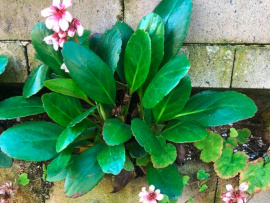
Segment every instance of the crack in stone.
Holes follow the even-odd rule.
[[[237,49],[235,49],[234,54],[233,64],[232,69],[231,77],[230,84],[230,90],[232,88],[233,78],[235,66],[236,59],[236,55]]]

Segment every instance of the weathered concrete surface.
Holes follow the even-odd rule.
[[[182,48],[181,52],[189,56],[189,59],[191,63],[190,73],[189,71],[193,87],[206,87],[225,88],[229,88],[230,84],[232,71],[234,58],[235,47],[225,46],[186,46]]]
[[[270,72],[270,46],[260,47],[249,46],[247,47],[244,46],[237,49],[236,54],[236,58],[233,76],[232,85],[233,88],[248,88],[269,89],[270,87],[270,82],[269,78]]]
[[[37,21],[43,22],[46,20],[40,15],[40,11],[50,5],[52,1],[50,0],[46,0],[42,1],[38,0],[0,0],[0,40],[30,40],[30,33],[34,25]],[[79,0],[73,0],[74,5],[70,10],[74,16],[80,19],[83,25],[86,29],[90,29],[93,32],[103,32],[110,27],[117,21],[117,17],[121,17],[122,12],[122,8],[119,0],[109,0],[103,1],[89,0],[85,1]]]
[[[32,44],[29,43],[27,46],[28,64],[29,62],[30,71],[34,70],[38,65],[42,64],[42,62],[36,59],[35,56],[36,52]]]
[[[26,79],[28,74],[27,69],[27,63],[25,49],[22,43],[20,42],[0,42],[0,55],[2,55],[7,56],[9,61],[7,66],[6,69],[2,75],[0,75],[0,83],[24,83]]]
[[[35,176],[28,175],[30,182],[27,186],[19,186],[19,190],[18,188],[16,195],[14,197],[14,203],[42,203],[43,199],[41,193],[42,188],[41,185],[41,178],[38,178]],[[10,181],[14,183],[18,179],[20,172],[21,171],[22,171],[29,174],[34,170],[33,165],[28,162],[16,161],[15,161],[12,166],[11,168],[0,168],[0,185],[2,185],[6,183],[4,182]]]
[[[247,1],[227,0],[193,0],[193,13],[188,36],[186,42],[191,43],[270,43],[270,7],[269,0],[251,0]],[[133,26],[131,27],[136,28],[141,18],[152,11],[161,0],[142,1],[144,0],[125,0],[125,21]]]

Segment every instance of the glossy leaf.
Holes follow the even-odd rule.
[[[203,140],[194,143],[195,147],[199,149],[200,150],[202,150],[201,153],[200,157],[202,161],[207,163],[214,162],[220,158],[222,153],[223,143],[223,139],[220,135],[213,133],[209,133],[209,135]]]
[[[57,123],[65,127],[67,127],[71,121],[82,113],[82,109],[81,105],[78,100],[78,99],[71,97],[65,96],[61,94],[55,93],[50,93],[48,94],[44,94],[42,98],[43,104],[46,111],[49,116]]]
[[[115,146],[110,146],[106,145],[99,153],[97,157],[99,165],[104,173],[110,173],[116,175],[120,173],[124,166],[125,162],[125,148],[123,144]]]
[[[18,183],[20,185],[25,186],[29,184],[30,180],[29,181],[27,173],[23,173],[19,176]]]
[[[68,164],[71,158],[72,152],[72,150],[68,149],[61,152],[58,157],[57,157],[53,160],[52,160],[48,166],[47,171],[47,175],[46,180],[50,182],[56,180],[54,179],[65,170],[65,168]]]
[[[222,151],[222,156],[215,162],[214,167],[215,171],[219,177],[220,177],[223,179],[227,179],[235,177],[239,172],[243,172],[246,169],[248,160],[248,156],[243,152],[238,152],[233,154],[233,149],[230,147],[225,147]]]
[[[142,103],[145,108],[152,108],[154,107],[167,95],[178,85],[180,81],[187,73],[190,67],[190,63],[187,58],[186,56],[180,55],[170,61],[164,66],[161,69],[156,75],[151,82],[146,90],[146,91],[142,100]]]
[[[23,117],[37,114],[44,113],[45,111],[42,104],[41,99],[37,97],[34,97],[27,99],[21,96],[15,96],[17,97],[12,97],[3,101],[0,102],[0,120],[13,119],[19,117]]]
[[[50,75],[50,70],[47,65],[42,64],[33,70],[29,76],[23,88],[23,96],[26,98],[28,98],[37,93],[44,87],[44,81],[48,79]]]
[[[78,123],[79,123],[86,118],[96,110],[99,105],[97,105],[91,108],[79,115],[75,118],[69,123],[68,127],[73,127]]]
[[[147,87],[156,74],[158,70],[158,68],[163,58],[164,54],[164,34],[165,30],[164,29],[164,25],[162,19],[158,15],[154,13],[150,13],[141,20],[137,28],[137,29],[141,29],[146,31],[148,33],[151,40],[151,64],[148,76],[143,86],[143,93]]]
[[[29,161],[43,161],[48,160],[55,157],[57,153],[55,149],[57,139],[60,134],[63,130],[63,128],[53,123],[41,121],[35,121],[31,122],[26,122],[15,126],[10,128],[3,133],[0,138],[0,146],[3,152],[9,156],[13,158]]]
[[[139,166],[147,166],[150,161],[151,163],[151,155],[147,153],[145,155],[141,157],[136,159],[136,164]]]
[[[67,127],[60,135],[57,141],[56,147],[56,151],[59,152],[60,152],[66,148],[67,147],[80,135],[86,130],[88,126],[91,126],[91,122],[88,120],[84,120],[81,122],[76,124],[75,126],[71,127]]]
[[[74,198],[79,197],[86,193],[92,189],[98,184],[105,174],[102,171],[97,161],[97,155],[102,149],[104,145],[100,144],[97,144],[90,148],[85,151],[79,155],[73,155],[71,159],[72,165],[70,165],[70,168],[66,178],[65,187],[65,192],[68,197],[72,197]]]
[[[187,185],[190,179],[190,177],[188,176],[184,176],[182,177],[183,181],[183,184],[184,186]]]
[[[162,146],[161,146],[159,141],[156,136],[147,125],[145,122],[140,119],[137,118],[132,120],[132,124],[131,126],[133,134],[136,139],[140,145],[144,147],[145,150],[152,155],[159,155],[161,150],[162,150]]]
[[[159,139],[160,144],[162,147],[162,149],[158,155],[151,155],[151,159],[154,167],[157,168],[164,168],[171,164],[173,164],[176,159],[177,155],[177,152],[175,146],[169,143],[167,145],[165,139],[162,137],[157,137],[158,141]]]
[[[76,35],[76,41],[74,36],[74,38],[70,38],[69,41],[77,42],[87,48],[89,47],[88,41],[89,35],[90,37],[91,31],[89,30],[84,30],[83,34],[82,36],[78,36],[77,32]]]
[[[190,123],[184,122],[180,122],[176,120],[171,120],[167,125],[165,129],[162,133],[161,135],[166,139],[173,142],[178,143],[186,143],[199,141],[205,139],[208,135],[208,133],[206,129],[197,125]]]
[[[124,65],[124,71],[127,83],[130,89],[131,94],[143,85],[148,75],[151,63],[151,42],[148,33],[147,33],[143,30],[137,30],[131,37],[128,43],[127,44],[125,52]]]
[[[241,144],[245,144],[247,142],[247,138],[251,135],[251,131],[249,129],[245,128],[241,130],[237,130],[238,134],[239,135],[235,138],[237,141],[238,142]]]
[[[103,128],[103,133],[104,139],[107,144],[112,146],[122,144],[129,140],[132,136],[131,126],[124,123],[121,120],[117,119],[106,119]]]
[[[61,53],[60,50],[56,51],[54,49],[52,45],[49,45],[45,43],[44,38],[54,33],[52,31],[47,29],[45,24],[43,23],[37,23],[34,27],[31,33],[31,35],[32,43],[41,60],[42,60],[44,64],[48,65],[52,70],[60,76],[63,77],[68,77],[68,74],[64,72],[65,71],[60,69],[60,68],[63,63],[63,58]]]
[[[155,8],[154,13],[156,13],[162,18],[165,25],[165,53],[164,58],[162,63],[165,64],[179,52],[182,45],[187,35],[190,21],[190,17],[192,8],[192,1],[190,0],[162,0],[160,4]]]
[[[230,123],[237,122],[237,121],[251,117],[256,113],[257,109],[253,101],[245,95],[234,91],[219,92],[215,91],[205,91],[194,96],[190,98],[184,109],[175,117],[182,121],[193,122],[205,127],[212,126],[224,125]]]
[[[88,41],[89,41],[89,48],[96,53],[97,53],[98,49],[98,43],[102,36],[103,35],[99,33],[95,33],[91,35]]]
[[[205,172],[205,170],[202,170],[202,169],[198,171],[197,174],[197,179],[199,180],[208,179],[210,176],[210,174]]]
[[[2,167],[6,168],[12,166],[13,160],[12,162],[12,158],[8,156],[0,150],[0,167]]]
[[[2,74],[5,70],[6,65],[7,67],[8,62],[8,58],[4,56],[0,55],[0,74]]]
[[[71,77],[75,80],[78,85],[86,94],[88,96],[92,99],[96,100],[98,102],[108,104],[115,104],[116,90],[116,86],[113,74],[111,70],[106,63],[101,60],[94,52],[84,47],[73,42],[66,42],[64,45],[63,54],[65,63],[67,67],[70,72]]]
[[[53,80],[49,80],[45,81],[45,86],[52,91],[54,91],[54,92],[69,96],[74,97],[85,100],[87,102],[89,102],[89,100],[87,96],[84,92],[77,84],[73,79],[51,79]]]
[[[162,169],[158,169],[154,168],[150,163],[147,168],[147,172],[146,176],[148,184],[149,185],[154,185],[154,186],[162,191],[162,194],[166,194],[169,198],[171,200],[177,200],[179,196],[181,196],[183,188],[183,181],[177,170],[177,169],[176,165],[171,165],[167,167]]]
[[[208,186],[206,184],[202,184],[204,185],[200,186],[199,191],[200,193],[203,192],[208,189]]]
[[[124,170],[129,171],[134,171],[134,166],[130,159],[126,156],[125,159],[124,168],[123,166]]]
[[[246,182],[249,186],[248,190],[247,191],[251,194],[257,193],[261,191],[265,191],[269,189],[270,187],[270,163],[264,165],[264,162],[262,158],[260,158],[250,163],[249,162],[248,166],[247,170],[246,170],[240,174],[240,183]]]
[[[172,118],[182,111],[185,105],[189,99],[191,92],[191,82],[189,77],[188,75],[181,79],[181,80],[179,84],[165,97],[153,108],[153,113],[155,120],[157,123],[166,121]]]
[[[138,158],[142,157],[147,153],[141,145],[136,142],[131,142],[133,143],[128,143],[126,146],[126,147],[128,150],[132,158]]]
[[[238,133],[236,129],[234,128],[230,128],[230,137],[233,137],[234,138],[238,136]]]

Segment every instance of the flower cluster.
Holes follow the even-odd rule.
[[[245,203],[246,201],[246,199],[244,193],[248,188],[248,184],[244,182],[245,183],[240,184],[240,185],[238,190],[235,190],[231,184],[227,185],[226,188],[228,192],[222,194],[221,197],[224,202],[229,203]]]
[[[61,4],[61,0],[53,0],[53,2],[51,6],[42,10],[40,14],[44,17],[48,17],[45,22],[47,28],[53,30],[54,34],[51,35],[44,38],[44,41],[48,44],[52,44],[56,51],[60,48],[58,47],[63,47],[64,42],[67,41],[67,37],[74,37],[75,33],[77,32],[79,36],[83,36],[84,29],[81,24],[81,22],[77,19],[72,17],[72,14],[66,9],[72,6],[72,0],[63,0]]]
[[[160,194],[160,190],[159,189],[155,190],[155,186],[153,185],[152,184],[149,188],[149,193],[148,190],[147,192],[145,187],[142,188],[142,192],[139,193],[140,201],[140,203],[157,203],[157,202],[162,200],[164,197],[164,195]]]
[[[1,186],[0,187],[0,203],[3,203],[12,202],[12,199],[14,195],[15,195],[18,189],[18,187],[14,187],[12,183],[13,182],[7,182],[5,185]]]

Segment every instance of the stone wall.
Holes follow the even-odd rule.
[[[193,12],[188,37],[181,51],[187,54],[191,61],[191,76],[193,87],[210,88],[264,89],[270,89],[270,4],[269,0],[193,0]],[[40,62],[33,57],[35,52],[31,44],[30,33],[36,21],[45,21],[40,15],[40,11],[51,4],[51,0],[0,0],[0,55],[7,55],[10,61],[4,74],[0,76],[0,86],[15,83],[22,84],[30,73]],[[153,10],[160,0],[73,0],[74,5],[70,11],[81,20],[84,27],[92,31],[101,33],[110,28],[118,20],[123,20],[129,24],[135,29],[141,18]],[[85,197],[86,199],[81,198],[77,200],[66,199],[63,194],[63,183],[57,183],[52,190],[48,203],[71,202],[109,202],[123,203],[122,199],[130,199],[124,202],[130,203],[137,202],[137,190],[147,183],[143,180],[138,178],[132,183],[119,195],[111,195],[107,188],[108,178],[99,185],[100,189],[96,189]],[[17,202],[45,202],[44,198],[34,199]],[[190,195],[190,189],[180,202],[185,202]],[[213,201],[215,191],[211,190],[209,203]],[[204,198],[197,202],[207,202]],[[0,170],[1,174],[10,172]]]

